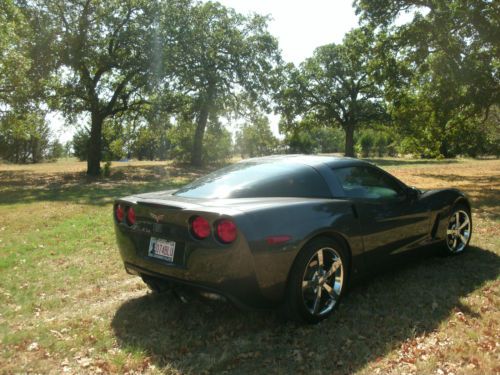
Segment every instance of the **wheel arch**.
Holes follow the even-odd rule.
[[[470,213],[472,208],[470,202],[465,196],[459,196],[454,202],[451,208],[452,209],[458,205],[464,204],[462,205],[465,205],[468,209]]]
[[[326,238],[331,239],[338,242],[343,245],[346,251],[346,255],[348,256],[348,267],[346,267],[347,274],[346,281],[348,286],[353,264],[352,260],[353,256],[351,247],[345,235],[344,235],[337,231],[333,230],[324,230],[315,233],[305,240],[302,244],[299,250],[295,255],[293,260],[292,265],[288,271],[286,285],[288,285],[292,268],[302,250],[311,242],[320,238]]]

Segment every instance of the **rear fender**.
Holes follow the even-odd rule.
[[[354,216],[350,203],[342,200],[328,200],[320,202],[316,201],[251,212],[246,215],[249,224],[245,235],[253,254],[256,276],[263,295],[272,300],[282,300],[284,293],[289,272],[296,257],[305,244],[315,237],[322,235],[339,236],[346,241],[348,247],[352,254],[353,264],[357,269],[363,249],[358,220]],[[289,240],[285,242],[276,244],[270,244],[267,239],[273,236],[290,236]]]

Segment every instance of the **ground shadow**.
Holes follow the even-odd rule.
[[[459,163],[459,161],[455,159],[441,159],[443,160],[435,159],[416,159],[408,160],[403,158],[399,159],[369,158],[363,158],[363,160],[370,162],[377,165],[381,167],[400,166],[428,165],[449,164]]]
[[[442,175],[438,175],[430,173],[421,173],[419,177],[439,179],[448,182],[451,187],[455,182],[460,181],[460,189],[468,194],[474,211],[479,209],[488,211],[491,218],[498,220],[500,217],[500,213],[498,209],[499,205],[500,189],[500,176],[467,176],[451,174]]]
[[[158,368],[178,370],[182,373],[220,372],[255,373],[277,372],[290,373],[351,373],[400,346],[406,340],[433,330],[451,314],[460,311],[467,316],[481,314],[469,310],[459,300],[481,287],[486,281],[497,279],[500,262],[499,257],[490,251],[472,247],[468,252],[457,257],[442,258],[427,250],[410,256],[403,264],[399,262],[394,268],[353,287],[333,317],[315,326],[300,326],[283,322],[278,312],[255,312],[241,311],[225,303],[195,301],[184,305],[172,296],[159,296],[149,295],[128,301],[118,308],[112,322],[112,326],[121,348],[144,351]]]
[[[111,202],[117,197],[143,192],[176,188],[197,177],[208,172],[211,168],[195,168],[187,166],[127,166],[123,167],[113,167],[111,177],[99,178],[88,178],[84,172],[65,172],[45,174],[25,170],[11,171],[0,171],[0,205],[7,204],[27,203],[38,201],[70,201],[74,203],[101,205]]]

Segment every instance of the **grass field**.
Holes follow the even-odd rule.
[[[161,162],[114,163],[110,179],[86,180],[84,164],[71,161],[27,166],[0,165],[0,373],[206,373],[403,374],[500,374],[500,160],[455,160],[435,162],[389,159],[374,161],[409,184],[423,188],[458,187],[469,194],[473,203],[474,232],[470,251],[458,257],[442,258],[426,252],[403,265],[353,287],[334,316],[319,325],[302,327],[283,322],[279,313],[240,311],[226,303],[194,301],[184,305],[171,295],[156,296],[149,293],[140,280],[125,273],[116,247],[112,225],[111,204],[113,198],[131,193],[178,186],[205,172]]]

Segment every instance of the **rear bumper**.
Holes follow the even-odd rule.
[[[244,296],[239,293],[234,294],[230,294],[227,290],[201,283],[176,278],[162,274],[125,262],[124,261],[124,266],[128,274],[141,276],[144,275],[152,276],[161,279],[163,279],[175,285],[192,288],[201,292],[207,292],[221,296],[228,300],[241,309],[249,309],[253,310],[257,309],[270,308],[275,305],[266,300],[254,299],[249,298],[249,294]]]
[[[186,285],[222,295],[240,307],[254,309],[274,307],[281,301],[270,300],[263,295],[256,278],[253,256],[245,241],[241,236],[230,246],[217,246],[211,243],[200,243],[193,241],[179,242],[179,250],[182,255],[175,259],[174,264],[147,256],[147,247],[151,235],[136,232],[119,224],[115,224],[115,229],[118,246],[127,272],[134,274],[143,274],[165,279],[177,284]]]

